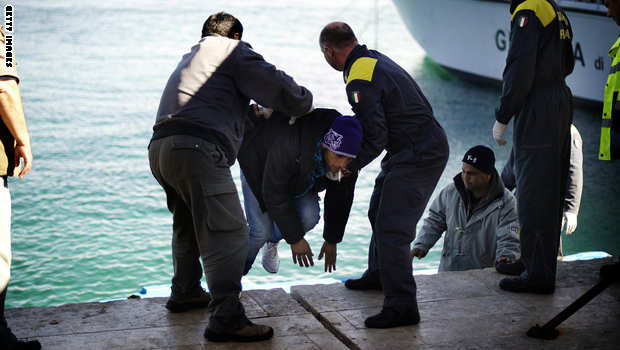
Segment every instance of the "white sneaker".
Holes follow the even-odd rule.
[[[265,270],[270,273],[277,273],[279,268],[280,259],[279,258],[277,248],[279,243],[266,242],[262,248],[262,264]]]

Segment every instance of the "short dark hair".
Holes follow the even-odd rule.
[[[338,48],[342,48],[347,46],[357,40],[357,39],[353,31],[349,25],[343,22],[334,22],[329,24],[324,27],[320,34],[319,41],[320,45],[326,44],[332,47]]]
[[[243,27],[240,21],[232,15],[224,12],[221,12],[210,15],[203,25],[202,32],[202,38],[210,34],[218,34],[229,38],[233,38],[234,34],[237,33],[239,34],[239,39],[241,39],[243,32]]]

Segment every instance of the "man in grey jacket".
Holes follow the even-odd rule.
[[[431,205],[429,215],[424,221],[424,225],[415,241],[411,253],[412,257],[423,258],[444,232],[446,232],[439,271],[458,271],[491,267],[500,262],[512,262],[519,257],[519,229],[515,198],[504,186],[494,166],[495,159],[493,151],[487,147],[479,145],[468,150],[463,159],[462,172],[454,177],[454,182],[443,189]]]
[[[204,24],[201,39],[182,59],[170,77],[163,92],[149,149],[149,160],[153,175],[166,192],[168,209],[173,213],[172,253],[174,268],[171,296],[166,306],[171,312],[180,312],[208,305],[209,297],[199,285],[202,273],[201,258],[210,294],[211,317],[204,335],[209,341],[255,341],[269,339],[273,334],[273,328],[249,322],[239,298],[241,279],[248,248],[248,230],[230,168],[235,161],[244,136],[250,97],[262,105],[295,116],[301,116],[312,108],[312,95],[308,90],[296,84],[293,79],[267,62],[246,43],[240,41],[243,29],[241,23],[232,15],[222,12],[210,16]],[[300,255],[313,254],[309,251],[295,252]]]

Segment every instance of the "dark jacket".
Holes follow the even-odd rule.
[[[407,72],[386,56],[374,50],[368,50],[364,45],[358,45],[351,52],[347,58],[343,72],[348,99],[357,118],[363,126],[364,138],[361,150],[357,157],[348,168],[352,170],[358,170],[374,160],[384,149],[388,152],[381,165],[388,168],[394,164],[409,164],[419,166],[432,166],[438,161],[444,162],[448,155],[448,145],[444,131],[434,117],[432,108],[415,81]]]
[[[161,98],[152,140],[175,134],[185,134],[203,138],[220,146],[227,156],[229,166],[234,163],[244,134],[245,120],[249,99],[253,99],[261,105],[279,110],[291,115],[302,115],[309,110],[312,104],[312,95],[308,90],[296,84],[293,79],[266,61],[245,42],[215,35],[209,35],[201,39],[182,59],[168,81]]]
[[[512,13],[510,46],[503,75],[503,91],[499,108],[496,111],[496,120],[506,125],[515,114],[514,144],[517,149],[524,147],[528,148],[551,147],[556,140],[562,140],[569,136],[569,127],[572,120],[572,94],[565,82],[565,77],[573,71],[574,61],[571,41],[573,33],[568,19],[552,0],[527,0],[519,2]]]
[[[304,195],[309,190],[317,192],[327,190],[324,201],[324,239],[332,244],[341,242],[352,204],[354,187],[357,176],[343,178],[340,183],[329,180],[323,176],[327,166],[323,161],[317,162],[317,152],[321,152],[320,144],[331,123],[341,114],[334,110],[317,108],[310,114],[299,119],[291,127],[288,123],[288,116],[275,111],[269,120],[257,119],[251,111],[248,116],[249,121],[253,126],[249,127],[238,156],[240,167],[262,210],[267,211],[278,226],[284,239],[290,244],[298,242],[304,235],[301,221],[295,209],[293,201],[298,196]]]

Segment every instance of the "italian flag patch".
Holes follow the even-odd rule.
[[[521,16],[518,21],[518,26],[522,28],[526,26],[528,22],[528,21],[527,17],[523,16]]]
[[[355,103],[359,103],[360,99],[360,92],[358,91],[353,91],[352,94],[352,99]]]

